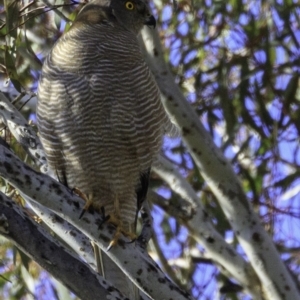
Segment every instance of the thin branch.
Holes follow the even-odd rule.
[[[25,10],[31,6],[32,5],[36,3],[36,0],[34,0],[30,2],[25,5],[21,8],[20,7],[19,13],[23,12]]]
[[[184,209],[185,213],[187,217],[191,217],[195,212],[201,203],[196,193],[190,184],[180,175],[179,171],[175,168],[173,164],[163,156],[159,155],[155,161],[152,168],[156,174],[164,180],[170,186],[172,190],[183,198],[187,203]]]
[[[156,236],[154,235],[152,239],[152,243],[161,264],[165,273],[179,286],[180,286],[183,288],[182,284],[178,278],[177,278],[174,270],[170,265],[163,252],[159,244]]]
[[[16,109],[4,95],[1,91],[0,93],[0,117],[5,125],[6,125],[17,140],[29,154],[33,159],[39,167],[40,166],[46,173],[47,169],[47,163],[43,148],[38,137],[36,133],[33,129],[27,122],[24,118],[22,114]]]
[[[226,273],[227,276],[233,278],[239,282],[248,293],[252,295],[253,298],[257,300],[261,299],[261,290],[260,283],[257,276],[252,268],[231,245],[227,244],[224,239],[215,229],[210,220],[209,216],[208,216],[200,205],[195,216],[189,220],[183,220],[181,217],[180,208],[178,207],[174,208],[168,201],[160,201],[161,197],[150,190],[148,198],[152,202],[160,206],[168,213],[175,218],[179,223],[188,228],[190,236],[205,249],[205,257],[211,259],[219,268],[222,273]],[[165,176],[163,178],[165,181]]]
[[[42,0],[42,2],[46,4],[48,7],[53,8],[54,10],[55,13],[62,19],[67,22],[70,22],[70,19],[65,16],[60,10],[56,9],[54,9],[57,6],[56,5],[52,5],[48,0]],[[70,1],[73,3],[65,4],[65,6],[72,6],[77,4],[84,4],[84,2],[82,3],[79,1],[80,2],[74,1]]]
[[[51,11],[55,11],[61,18],[67,21],[71,21],[69,19],[64,16],[61,12],[57,10],[59,8],[68,6],[72,6],[78,3],[69,3],[71,4],[67,4],[55,5],[50,7],[46,6],[34,8],[34,9],[28,12],[26,12],[20,15],[20,17],[24,17],[23,16],[37,11],[42,9],[43,11],[33,15],[26,18],[23,22],[19,23],[9,31],[7,32],[3,35],[0,36],[3,37],[4,37],[12,32],[19,27],[23,25],[27,22],[33,18],[35,18],[41,15]],[[7,23],[5,23],[0,26],[2,27]]]

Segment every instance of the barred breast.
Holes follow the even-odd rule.
[[[136,188],[142,173],[147,171],[160,148],[164,127],[167,117],[161,103],[158,89],[141,55],[136,36],[129,31],[118,30],[117,25],[101,24],[91,26],[76,27],[61,38],[45,61],[38,89],[38,104],[37,109],[38,127],[48,160],[49,165],[68,186],[78,188],[92,199],[94,207],[99,210],[103,205],[107,214],[114,214],[118,210],[124,226],[129,226],[134,222],[136,211]],[[105,31],[100,26],[106,26]]]

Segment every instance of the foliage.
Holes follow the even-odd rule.
[[[165,58],[174,74],[176,82],[221,150],[231,162],[235,172],[240,179],[244,190],[267,231],[272,237],[281,256],[295,277],[299,279],[299,265],[296,251],[299,247],[299,237],[296,233],[300,224],[299,191],[299,176],[300,90],[299,86],[300,70],[300,5],[297,0],[231,0],[227,1],[213,0],[202,0],[174,2],[155,0],[153,8],[158,18],[159,34],[164,47]],[[56,1],[52,7],[45,1],[22,1],[4,0],[4,5],[0,7],[0,65],[2,83],[31,95],[36,89],[41,63],[48,51],[78,13],[80,6],[71,2]],[[195,243],[180,220],[169,216],[157,203],[153,208],[156,237],[151,245],[150,252],[158,257],[164,271],[181,286],[191,291],[196,299],[216,299],[220,293],[225,292],[228,299],[248,299],[240,290],[239,286],[218,269],[212,260],[206,258],[202,246]],[[166,138],[163,151],[192,186],[212,219],[218,232],[243,255],[244,254],[216,198],[201,176],[200,172],[181,139]],[[22,298],[28,291],[21,279],[17,297],[9,282],[5,283],[4,278],[13,282],[20,276],[21,261],[17,262],[14,268],[8,268],[13,260],[11,246],[4,241],[0,248],[3,259],[1,268],[0,289],[10,294],[11,299]],[[178,195],[154,173],[152,186],[170,202],[178,202]],[[40,278],[43,273],[35,267],[29,272]]]

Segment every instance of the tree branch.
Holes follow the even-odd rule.
[[[164,105],[172,119],[181,131],[183,139],[198,167],[203,177],[217,198],[240,243],[259,278],[268,299],[272,300],[291,299],[300,299],[299,292],[296,286],[275,247],[271,238],[266,232],[261,224],[259,219],[250,206],[248,200],[243,191],[241,185],[230,164],[219,149],[215,145],[212,139],[199,120],[198,116],[184,97],[178,86],[174,82],[173,77],[164,60],[162,49],[158,33],[145,27],[142,33],[143,42],[141,43],[148,65],[152,71],[163,95],[163,99]]]
[[[183,219],[179,217],[174,208],[171,212],[175,218],[188,228],[189,232],[194,239],[204,247],[207,252],[206,256],[214,261],[221,269],[225,269],[236,280],[257,300],[261,298],[261,290],[260,283],[253,269],[241,256],[235,249],[235,248],[226,243],[224,239],[215,229],[210,220],[210,216],[205,211],[195,191],[182,175],[175,169],[174,165],[161,155],[153,167],[154,172],[164,180],[169,185],[172,190],[194,206],[197,202],[197,208],[196,213],[190,218]],[[178,208],[181,214],[182,209]]]
[[[118,290],[103,280],[99,275],[94,272],[85,264],[70,254],[68,250],[58,243],[40,226],[36,223],[17,206],[16,203],[0,192],[0,203],[1,219],[0,234],[12,241],[16,246],[51,274],[57,279],[62,282],[81,299],[95,299],[95,295],[102,299],[106,299],[108,295],[114,299],[125,299]],[[5,220],[5,225],[2,224]],[[99,282],[100,278],[101,284]]]
[[[89,239],[82,233],[73,226],[43,206],[36,202],[30,201],[26,195],[22,194],[22,197],[28,200],[26,202],[33,208],[34,212],[61,240],[63,242],[75,252],[74,255],[78,255],[80,257],[95,271],[97,271],[97,267],[95,261],[93,250]]]
[[[99,215],[86,212],[84,216],[80,219],[78,217],[83,207],[83,200],[79,197],[75,195],[66,187],[44,174],[40,174],[29,167],[11,152],[4,147],[0,145],[0,176],[4,178],[24,194],[31,198],[31,199],[49,208],[62,218],[74,226],[100,247],[147,296],[152,299],[170,298],[179,299],[191,299],[187,292],[181,290],[167,278],[155,263],[145,251],[144,249],[124,238],[119,240],[117,244],[108,251],[106,249],[114,235],[114,227],[110,224],[104,223],[99,231],[99,225],[103,221]]]

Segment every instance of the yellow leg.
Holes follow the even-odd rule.
[[[101,211],[103,219],[103,223],[108,222],[112,224],[116,227],[116,231],[113,238],[110,242],[107,248],[107,252],[112,247],[116,245],[122,233],[125,237],[126,237],[130,239],[132,241],[136,240],[137,237],[135,233],[131,232],[130,233],[130,229],[124,228],[120,214],[119,203],[117,196],[115,202],[115,207],[114,208],[116,212],[108,215],[106,217],[105,212],[105,207],[101,207]],[[76,187],[71,190],[75,193],[80,197],[86,202],[80,215],[79,220],[83,216],[86,211],[91,207],[93,203],[92,199],[92,195],[87,195],[82,192],[77,188]],[[101,227],[102,223],[98,226]]]
[[[122,233],[125,237],[126,237],[133,241],[137,238],[136,234],[125,229],[122,223],[121,218],[114,215],[110,215],[108,220],[106,221],[112,224],[116,227],[116,231],[113,238],[110,242],[108,247],[107,248],[107,252],[112,247],[117,244],[118,241]]]

